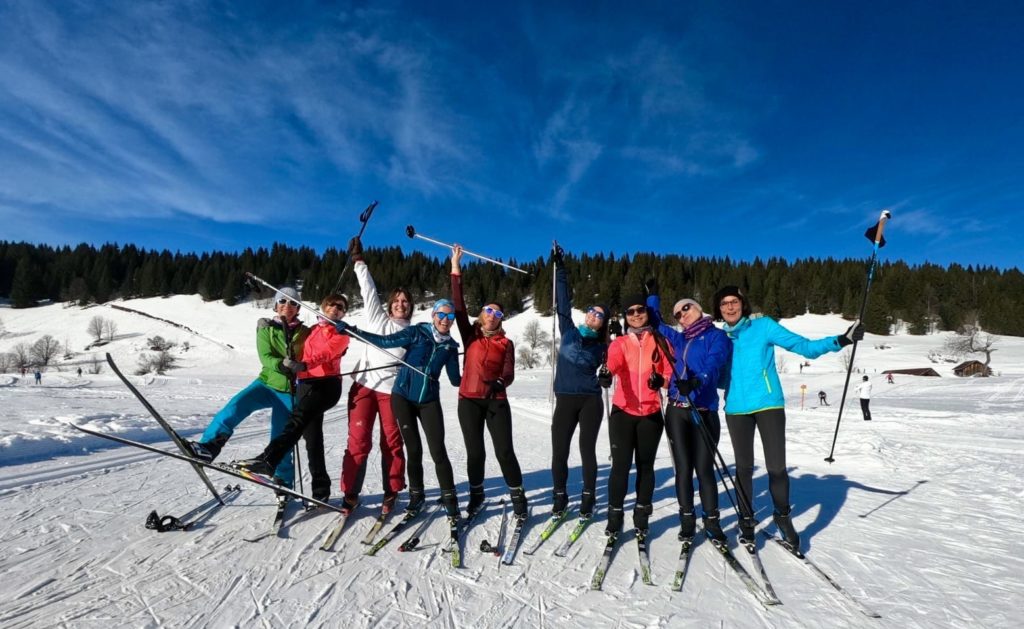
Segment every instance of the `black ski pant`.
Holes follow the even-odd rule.
[[[299,381],[292,413],[284,429],[265,449],[262,455],[273,467],[277,466],[284,457],[298,442],[300,438],[305,440],[308,463],[311,477],[311,491],[313,496],[319,499],[326,499],[331,493],[331,480],[327,471],[325,459],[323,430],[322,426],[325,412],[335,406],[340,399],[342,390],[341,378],[336,376]]]
[[[715,450],[706,444],[705,433],[716,449],[719,442],[721,426],[719,414],[715,411],[678,407],[670,403],[666,413],[666,432],[670,443],[675,471],[675,482],[677,498],[680,508],[684,512],[694,512],[693,476],[696,471],[702,508],[705,514],[713,513],[719,509],[717,486],[715,476]],[[699,413],[703,428],[694,422],[693,413]]]
[[[789,480],[786,463],[785,431],[786,417],[784,409],[778,408],[761,411],[750,414],[726,414],[726,420],[736,460],[736,480],[738,484],[741,513],[753,516],[752,495],[752,482],[754,459],[754,438],[755,428],[760,434],[769,481],[769,488],[775,510],[784,513],[789,513]]]
[[[440,401],[435,401],[419,404],[393,393],[391,397],[391,408],[403,436],[407,462],[408,485],[410,490],[422,492],[424,488],[423,467],[423,447],[418,424],[422,427],[441,491],[455,491],[453,469],[444,443],[445,431],[443,414]]]
[[[596,490],[597,464],[596,445],[603,417],[604,409],[601,395],[584,395],[558,394],[552,421],[551,433],[552,441],[552,485],[555,492],[566,492],[568,477],[568,460],[573,436],[578,425],[580,429],[579,448],[583,471],[583,490],[594,495]]]
[[[467,471],[470,487],[478,487],[484,483],[486,454],[484,435],[485,426],[490,434],[493,447],[506,484],[510,488],[521,487],[523,482],[522,472],[514,450],[510,407],[507,399],[485,399],[459,398],[458,403],[458,415],[467,453]]]
[[[609,508],[622,509],[627,491],[629,473],[635,458],[636,466],[636,505],[651,505],[655,486],[654,465],[660,439],[664,429],[664,420],[660,411],[644,416],[632,415],[613,405],[609,418],[609,434],[612,456],[612,465],[608,485],[608,500]]]
[[[869,407],[870,399],[860,398],[860,404],[863,415],[863,419],[867,421],[872,420],[872,416]]]

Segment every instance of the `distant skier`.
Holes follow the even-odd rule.
[[[888,373],[890,374],[887,374],[887,383],[890,384],[894,384],[894,378],[892,373]]]
[[[860,398],[860,403],[863,414],[863,419],[869,422],[872,418],[869,406],[872,387],[869,377],[870,376],[864,375],[861,383],[855,388]]]
[[[82,375],[82,370],[80,366],[78,369],[77,367],[77,376],[80,378]]]
[[[41,373],[37,368],[34,372],[34,381],[36,385],[40,385],[41,383]]]
[[[818,394],[819,405],[830,406],[827,400],[827,395],[824,390],[820,390]]]

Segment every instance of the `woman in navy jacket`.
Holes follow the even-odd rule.
[[[672,312],[682,331],[678,331],[661,320],[659,295],[650,294],[647,304],[654,313],[659,332],[671,343],[674,355],[673,374],[666,414],[666,429],[674,462],[676,492],[680,510],[680,540],[692,538],[695,532],[693,477],[696,471],[703,512],[703,529],[708,538],[722,542],[726,539],[720,525],[718,495],[714,469],[715,451],[705,440],[705,431],[695,422],[694,407],[715,449],[722,433],[717,389],[721,374],[727,370],[732,353],[732,344],[725,333],[714,326],[710,317],[704,315],[700,305],[693,299],[681,299],[674,304]],[[649,280],[648,287],[652,293],[658,292],[655,284]]]
[[[561,338],[557,361],[554,385],[556,403],[552,421],[552,465],[553,517],[564,516],[568,504],[567,489],[569,451],[576,426],[580,427],[579,447],[583,471],[583,489],[579,512],[582,519],[593,515],[597,472],[596,444],[604,413],[598,371],[606,359],[609,315],[608,308],[598,303],[587,308],[584,324],[574,325],[571,315],[572,306],[568,284],[568,274],[563,262],[563,250],[555,243],[552,252],[552,260],[557,265],[556,278],[556,310]],[[602,378],[610,386],[611,376],[606,371]]]

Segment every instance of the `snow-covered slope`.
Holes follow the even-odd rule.
[[[999,378],[954,379],[950,364],[931,364],[926,355],[943,344],[945,335],[870,337],[859,348],[856,367],[871,375],[886,369],[931,366],[942,378],[898,377],[892,386],[875,377],[874,422],[862,422],[855,404],[843,418],[834,465],[826,464],[844,373],[838,355],[825,355],[800,371],[798,357],[780,352],[789,406],[788,450],[795,518],[810,556],[884,617],[867,620],[776,547],[763,547],[763,559],[784,605],[765,611],[707,544],[698,544],[683,592],[668,590],[677,552],[677,509],[667,444],[659,452],[651,544],[656,587],[645,586],[638,578],[635,553],[628,541],[612,565],[603,593],[588,591],[589,576],[600,553],[603,513],[566,560],[550,554],[569,528],[565,527],[533,557],[520,555],[510,568],[476,550],[481,540],[497,538],[496,511],[469,534],[464,570],[451,571],[437,549],[443,534],[440,520],[429,529],[423,550],[403,555],[387,548],[376,558],[363,557],[360,541],[380,500],[379,455],[371,455],[363,510],[331,554],[316,550],[331,515],[308,517],[287,528],[287,538],[248,544],[241,539],[267,524],[272,511],[273,495],[253,485],[194,531],[157,534],[142,527],[149,510],[180,515],[206,500],[205,490],[186,464],[84,437],[62,424],[69,421],[170,447],[162,431],[105,367],[100,374],[88,374],[92,357],[107,351],[130,373],[149,336],[158,335],[176,342],[180,367],[163,376],[132,377],[159,410],[186,435],[198,433],[217,409],[258,371],[252,339],[255,321],[267,311],[180,296],[117,303],[188,327],[195,332],[106,306],[83,309],[54,305],[22,311],[0,308],[5,333],[0,351],[49,333],[79,353],[44,375],[41,387],[15,374],[0,374],[0,504],[5,515],[0,544],[0,623],[4,626],[286,626],[678,626],[1015,627],[1024,598],[1024,546],[1015,534],[1022,524],[1024,339],[1000,338],[993,363]],[[517,448],[533,507],[532,538],[550,507],[549,370],[521,370],[510,390]],[[256,453],[266,442],[267,416],[261,412],[243,424],[222,457],[226,460]],[[465,500],[465,453],[456,419],[454,390],[444,388],[449,450]],[[346,436],[344,403],[330,412],[325,426],[329,466],[336,478]],[[837,317],[806,315],[783,323],[811,337],[840,333],[848,324]],[[97,314],[118,323],[118,339],[86,353],[88,321]],[[760,518],[770,521],[765,474],[758,468],[754,477]],[[487,462],[487,491],[496,498],[505,491],[494,457]],[[608,443],[598,439],[601,501],[608,470]],[[529,312],[505,322],[514,339],[537,315]],[[579,491],[579,459],[572,453],[570,490]],[[834,406],[818,409],[814,393],[825,388]],[[736,516],[726,508],[722,521],[732,537]],[[721,454],[731,462],[731,448],[725,436]],[[808,385],[804,410],[800,408],[800,385]],[[551,330],[551,318],[540,318],[542,330]],[[426,463],[428,487],[434,470]]]

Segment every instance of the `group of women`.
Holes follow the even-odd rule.
[[[681,540],[696,534],[693,480],[696,474],[705,535],[723,542],[715,474],[721,426],[718,389],[724,389],[725,415],[735,459],[740,542],[752,542],[756,521],[752,498],[754,433],[760,433],[776,525],[787,543],[797,549],[800,541],[790,518],[789,481],[786,466],[784,400],[773,354],[776,346],[812,359],[863,338],[863,327],[857,322],[841,335],[809,341],[769,318],[754,318],[748,298],[735,286],[722,287],[713,297],[710,317],[695,299],[681,298],[672,306],[675,327],[661,320],[657,282],[648,281],[645,290],[619,300],[623,318],[619,326],[606,303],[588,304],[582,324],[573,323],[571,293],[562,249],[556,243],[551,253],[556,269],[556,310],[561,336],[554,381],[555,406],[551,424],[553,515],[562,517],[568,509],[568,458],[576,428],[582,467],[581,518],[593,516],[597,487],[596,445],[602,422],[607,417],[612,462],[607,488],[607,534],[622,530],[629,472],[636,465],[634,528],[646,532],[652,512],[655,459],[663,432],[668,434],[674,466]],[[435,301],[430,321],[411,326],[412,295],[396,288],[382,307],[356,237],[349,246],[364,303],[364,327],[358,329],[343,320],[348,304],[342,295],[331,295],[321,303],[323,316],[311,331],[296,322],[296,296],[284,289],[276,307],[277,317],[260,321],[256,336],[262,368],[260,377],[219,412],[193,450],[208,461],[214,459],[239,422],[256,408],[272,407],[271,443],[258,457],[235,463],[292,485],[291,449],[305,436],[315,498],[327,499],[331,485],[323,464],[322,414],[341,398],[340,360],[353,336],[362,342],[348,399],[349,435],[343,461],[341,485],[345,509],[358,504],[376,415],[380,417],[384,508],[389,511],[408,478],[409,511],[424,507],[423,440],[432,457],[445,511],[454,522],[461,516],[452,467],[445,445],[445,425],[440,399],[441,371],[458,390],[458,417],[466,448],[470,515],[484,506],[485,427],[488,433],[517,517],[525,518],[528,508],[522,472],[513,447],[512,415],[505,390],[514,382],[514,346],[501,327],[506,311],[496,300],[485,303],[471,324],[461,286],[461,246],[452,245],[450,298]],[[460,372],[460,347],[450,334],[456,324],[465,348]],[[603,390],[615,386],[607,416]]]

